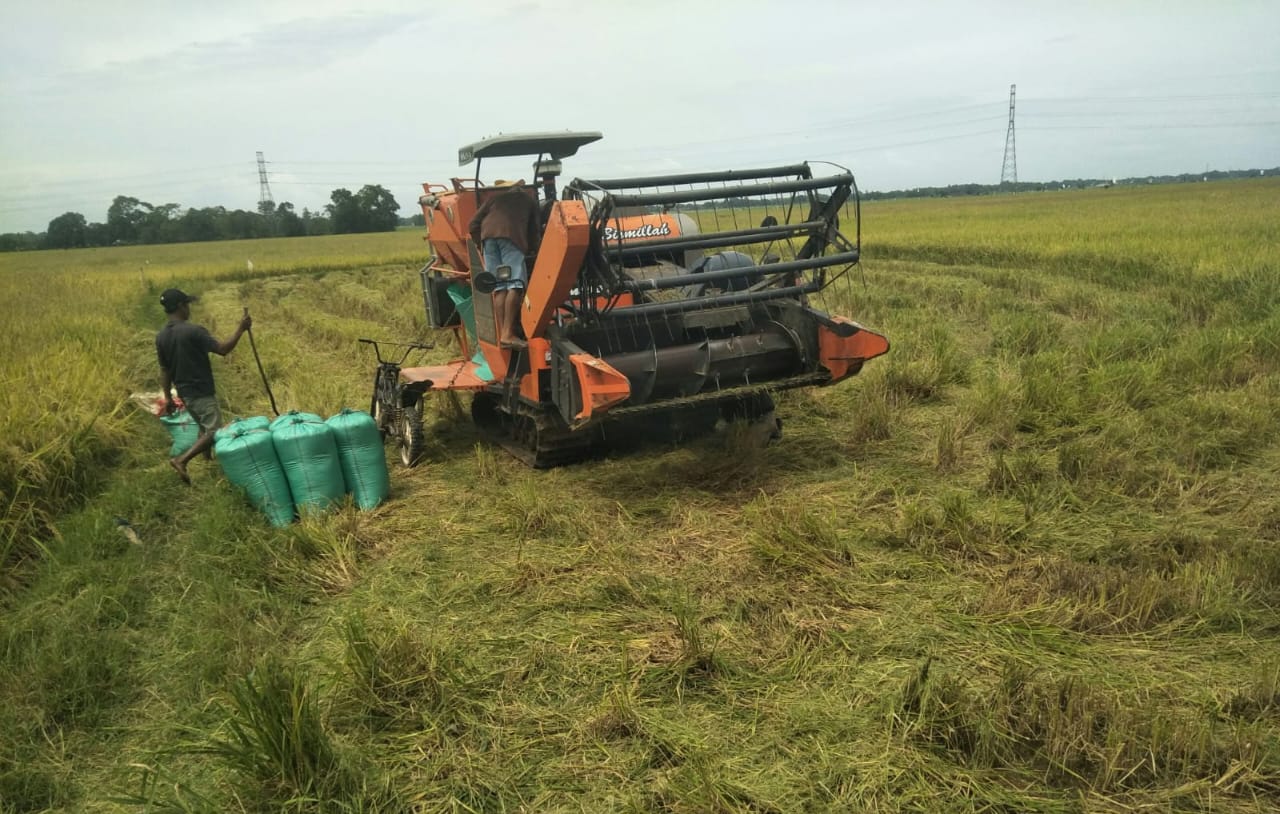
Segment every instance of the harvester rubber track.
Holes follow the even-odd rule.
[[[473,399],[471,410],[473,420],[489,440],[495,443],[526,464],[535,468],[548,468],[575,463],[588,459],[598,452],[597,442],[598,434],[591,431],[575,433],[555,423],[554,416],[544,411],[536,413],[531,410],[522,411],[514,416],[499,409],[500,397],[492,393],[479,393]]]

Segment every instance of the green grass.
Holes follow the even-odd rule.
[[[867,205],[864,272],[827,292],[827,306],[889,335],[894,348],[847,384],[782,395],[783,439],[763,450],[738,431],[547,472],[533,472],[484,444],[445,400],[433,406],[425,464],[393,475],[391,502],[370,513],[350,509],[275,531],[208,467],[196,462],[190,491],[163,465],[164,433],[150,418],[121,407],[110,426],[96,420],[74,449],[65,501],[47,505],[0,615],[0,811],[1037,811],[1272,811],[1280,802],[1280,552],[1280,366],[1276,184],[1255,182]],[[268,270],[198,266],[173,281],[201,288],[197,317],[224,334],[245,303],[280,406],[328,413],[366,403],[374,365],[356,337],[424,338],[414,261],[396,234],[343,267],[309,257]],[[32,313],[77,326],[118,389],[152,386],[150,332],[161,319],[136,278],[105,269],[103,314]],[[266,397],[246,345],[215,370],[229,415],[265,413]],[[114,517],[129,517],[143,542],[133,546],[115,529]],[[64,334],[38,324],[21,328],[22,339]],[[30,438],[7,426],[6,450]]]

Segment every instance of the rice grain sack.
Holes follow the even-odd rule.
[[[389,478],[382,436],[372,416],[368,412],[345,409],[340,413],[332,416],[325,422],[333,430],[346,491],[350,493],[358,507],[365,510],[374,508],[389,496]]]
[[[244,427],[224,435],[214,443],[217,459],[229,481],[246,492],[252,503],[264,513],[271,524],[277,527],[287,526],[294,520],[294,508],[290,488],[275,448],[271,432],[264,427]]]
[[[273,431],[278,427],[290,422],[293,419],[302,419],[308,421],[319,423],[323,423],[323,418],[319,415],[312,413],[295,410],[291,410],[281,415],[269,423],[269,428]]]
[[[332,429],[321,420],[311,420],[303,414],[297,414],[272,421],[271,437],[299,514],[322,511],[343,500],[345,488],[335,440]]]
[[[193,446],[199,438],[200,428],[196,421],[184,408],[171,414],[160,416],[161,421],[169,432],[171,439],[170,457],[177,457],[185,452]]]
[[[264,415],[247,418],[237,418],[228,425],[215,431],[215,442],[228,438],[239,432],[245,432],[255,429],[269,429],[270,421]]]

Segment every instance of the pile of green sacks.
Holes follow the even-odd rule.
[[[244,491],[274,526],[289,526],[296,514],[303,515],[322,512],[350,495],[359,509],[373,509],[389,496],[389,478],[381,435],[373,418],[366,412],[345,409],[326,420],[317,415],[293,410],[271,421],[262,416],[237,420],[215,433],[215,453],[228,480]]]

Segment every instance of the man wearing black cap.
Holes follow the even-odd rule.
[[[228,340],[218,341],[204,327],[190,323],[190,303],[198,299],[172,287],[161,294],[160,301],[170,319],[156,336],[156,347],[167,411],[171,413],[175,408],[172,391],[175,387],[188,412],[201,428],[199,438],[192,447],[169,462],[184,483],[191,484],[186,464],[198,454],[208,454],[221,420],[208,353],[226,356],[235,348],[240,338],[251,326],[252,320],[246,309],[234,335]]]

